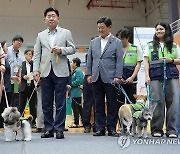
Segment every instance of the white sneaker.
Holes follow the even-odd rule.
[[[155,133],[154,132],[153,137],[162,137],[161,133]]]
[[[167,137],[172,138],[177,138],[177,135],[175,134],[171,134]]]

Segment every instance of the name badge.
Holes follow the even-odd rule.
[[[14,65],[14,73],[17,73],[19,69],[20,68],[16,65],[15,67]]]
[[[134,59],[134,54],[128,54],[128,58],[132,59],[133,57]]]

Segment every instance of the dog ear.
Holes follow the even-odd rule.
[[[142,95],[143,99],[146,100],[147,100],[147,96],[146,95]]]
[[[139,95],[134,94],[133,95],[136,100],[138,96]]]
[[[18,110],[17,107],[12,107],[11,110],[11,112],[16,112]]]
[[[27,119],[28,121],[32,122],[33,118],[32,114],[31,116],[30,114]]]

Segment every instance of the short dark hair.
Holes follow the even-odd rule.
[[[19,41],[23,43],[24,41],[23,37],[19,35],[17,35],[13,37],[12,42],[17,41]]]
[[[80,67],[81,61],[77,56],[76,58],[74,58],[72,59],[73,63],[76,63],[76,66],[79,67]]]
[[[3,48],[6,42],[7,41],[0,41],[1,47]]]
[[[108,17],[100,17],[97,21],[97,25],[99,23],[103,23],[108,27],[112,25],[112,22],[110,18]]]
[[[34,55],[34,51],[31,49],[26,49],[24,52],[24,54],[26,54],[30,51],[32,54],[33,55]]]
[[[126,39],[130,37],[130,32],[127,28],[123,28],[121,29],[116,33],[116,37],[120,36],[122,38],[126,38]]]
[[[51,11],[55,12],[58,17],[59,17],[59,11],[58,10],[51,7],[47,8],[44,12],[44,17],[46,17],[48,12],[52,12]]]

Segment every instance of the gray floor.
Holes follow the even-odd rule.
[[[33,138],[32,141],[26,142],[19,141],[7,142],[4,141],[4,136],[1,132],[0,137],[0,154],[62,154],[117,154],[125,154],[123,153],[130,154],[179,154],[180,148],[180,137],[177,139],[167,139],[166,137],[162,138],[158,138],[154,139],[155,138],[143,139],[133,138],[127,139],[123,136],[124,137],[116,138],[107,136],[99,137],[93,137],[92,134],[74,133],[72,134],[69,133],[65,134],[65,139],[61,140],[58,140],[54,138],[46,139],[41,139],[39,134],[33,134]],[[127,146],[127,148],[123,147]]]

